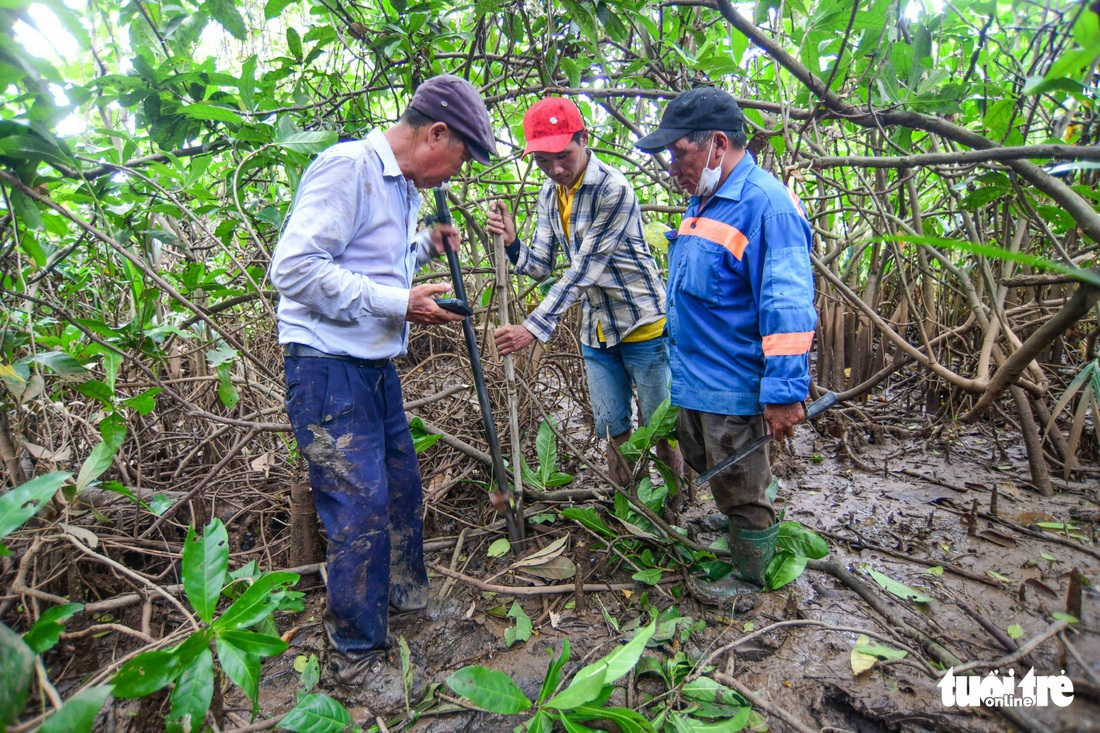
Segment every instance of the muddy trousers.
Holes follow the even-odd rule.
[[[286,408],[300,452],[307,458],[313,499],[327,534],[328,611],[325,625],[333,648],[348,657],[386,647],[389,606],[401,611],[423,608],[427,601],[428,581],[423,555],[422,486],[415,452],[404,410],[399,379],[392,363],[289,356],[285,359],[287,383]]]
[[[769,428],[761,415],[743,417],[703,412],[680,407],[677,421],[677,436],[684,459],[697,473],[702,473],[764,434]],[[708,483],[719,511],[729,517],[731,529],[761,530],[770,528],[775,522],[776,513],[765,492],[773,480],[766,445],[711,479]]]

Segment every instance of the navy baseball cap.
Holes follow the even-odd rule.
[[[704,130],[731,131],[742,131],[744,124],[744,115],[734,98],[725,91],[710,86],[683,92],[667,104],[657,129],[636,142],[635,147],[647,153],[659,153],[680,138],[692,132]]]
[[[448,127],[461,135],[472,157],[482,164],[488,164],[496,151],[496,141],[485,104],[476,88],[466,80],[450,74],[444,74],[427,79],[415,91],[409,106],[435,121],[446,123]]]

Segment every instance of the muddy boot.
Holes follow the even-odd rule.
[[[347,702],[364,705],[374,714],[386,716],[398,713],[419,702],[425,689],[423,671],[414,667],[410,671],[409,685],[407,690],[404,674],[396,654],[376,651],[355,655],[344,655],[334,651],[329,652],[323,684]]]
[[[754,609],[759,599],[759,594],[765,583],[765,572],[776,551],[779,523],[766,530],[730,529],[729,544],[733,569],[725,576],[712,583],[689,575],[687,586],[692,595],[701,602],[723,607],[732,606],[732,614],[742,614]]]
[[[707,514],[702,520],[701,523],[706,530],[713,532],[726,532],[729,528],[730,521],[728,516],[719,512]]]
[[[765,586],[765,572],[776,552],[780,524],[778,522],[765,530],[729,529],[729,547],[734,567],[730,575],[761,588]]]

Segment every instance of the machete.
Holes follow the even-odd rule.
[[[695,485],[701,485],[743,459],[763,446],[773,439],[772,433],[770,431],[765,435],[757,438],[732,455],[724,459],[701,475],[694,481]],[[823,412],[837,404],[839,400],[838,395],[833,392],[826,392],[823,396],[813,402],[806,413],[804,421],[812,420]]]
[[[442,308],[467,316],[462,321],[466,344],[470,359],[472,374],[483,419],[483,423],[492,461],[493,474],[498,490],[489,496],[493,506],[504,514],[510,541],[514,550],[518,551],[524,540],[524,527],[515,510],[515,505],[503,460],[480,359],[476,335],[470,316],[473,312],[468,303],[457,253],[450,248],[445,241],[444,246],[456,297],[439,303]],[[435,187],[436,218],[439,223],[452,224],[444,187]]]

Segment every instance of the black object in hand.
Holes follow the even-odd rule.
[[[455,298],[442,298],[436,300],[436,304],[441,308],[450,312],[468,317],[473,315],[473,311],[467,303],[463,300]]]

